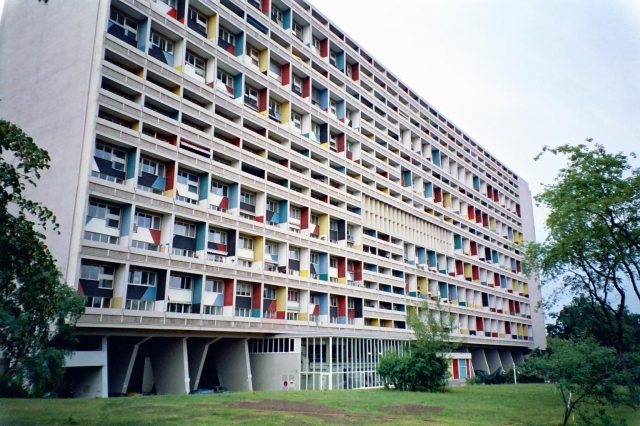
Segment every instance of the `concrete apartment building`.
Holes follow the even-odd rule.
[[[79,347],[68,363],[67,378],[77,397],[99,397],[130,392],[187,393],[194,389],[221,384],[232,390],[365,388],[382,385],[375,371],[381,353],[405,350],[412,333],[405,321],[408,307],[440,304],[453,321],[452,337],[462,344],[449,358],[453,380],[522,361],[528,350],[545,343],[543,317],[535,310],[541,291],[521,273],[521,243],[534,239],[531,196],[527,183],[440,113],[305,0],[52,0],[46,6],[31,0],[7,0],[0,27],[0,117],[19,125],[52,155],[52,165],[32,193],[56,213],[62,232],[47,239],[67,282],[87,298],[87,310],[78,324]]]

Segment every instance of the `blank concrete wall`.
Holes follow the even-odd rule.
[[[232,391],[252,391],[251,369],[249,359],[247,339],[222,339],[216,342],[209,347],[209,351],[212,351],[216,366],[219,376],[221,385],[225,386]]]
[[[264,390],[279,390],[283,389],[283,381],[292,379],[294,380],[293,389],[299,389],[300,384],[297,379],[299,375],[300,361],[300,353],[258,353],[250,355],[253,391]]]
[[[72,384],[73,396],[76,398],[88,398],[105,397],[108,395],[103,395],[103,367],[72,367],[71,370],[75,370],[70,375],[73,379],[73,386]]]

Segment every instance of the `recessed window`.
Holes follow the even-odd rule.
[[[121,12],[115,9],[111,9],[110,16],[110,22],[115,23],[113,24],[120,26],[124,30],[124,34],[129,37],[137,40],[138,25],[135,20],[127,16]]]
[[[212,228],[210,228],[209,231],[209,237],[208,241],[213,243],[226,245],[227,236],[225,231]]]
[[[238,296],[247,297],[251,297],[252,295],[252,285],[250,284],[237,283],[236,288],[236,295]]]
[[[196,226],[192,224],[184,222],[178,221],[176,219],[174,227],[174,235],[178,235],[183,236],[190,238],[196,238]]]
[[[292,260],[299,260],[300,256],[300,250],[297,248],[290,248],[289,251],[289,259]]]
[[[168,303],[167,308],[167,312],[178,313],[191,313],[191,309],[192,305],[191,304],[179,303]]]
[[[206,279],[205,284],[205,291],[208,292],[219,293],[223,293],[224,287],[224,283],[222,280]]]
[[[149,40],[152,46],[154,46],[160,49],[169,54],[173,55],[174,51],[174,43],[156,32],[152,31],[150,34],[150,38]]]
[[[138,285],[144,286],[155,287],[157,283],[157,273],[152,271],[148,271],[142,270],[130,269],[128,277],[128,283]]]
[[[243,191],[241,193],[240,202],[246,204],[255,206],[255,194],[249,192]]]
[[[98,288],[113,289],[113,284],[115,269],[113,266],[100,265],[92,264],[82,264],[81,269],[81,274],[80,279],[92,280],[93,281],[98,281]]]
[[[121,208],[93,201],[89,201],[89,207],[88,216],[92,218],[101,219],[105,220],[105,226],[111,228],[119,229],[120,222],[120,218]]]
[[[320,261],[319,258],[319,254],[315,253],[312,253],[310,257],[310,263],[315,265],[319,265]]]
[[[234,77],[220,70],[217,70],[217,80],[229,87],[232,88],[234,87]]]
[[[203,58],[188,50],[186,50],[185,58],[186,64],[191,65],[195,70],[196,75],[204,78],[206,73],[206,60]]]
[[[299,291],[297,290],[288,290],[288,295],[287,300],[290,302],[299,302]]]
[[[192,277],[188,276],[172,275],[169,282],[169,288],[173,289],[192,290]]]

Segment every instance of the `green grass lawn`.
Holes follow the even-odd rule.
[[[259,392],[185,396],[141,396],[125,398],[96,399],[24,400],[0,400],[0,425],[74,424],[83,425],[103,424],[108,425],[207,425],[211,424],[232,425],[288,425],[367,424],[414,425],[418,424],[451,425],[555,425],[561,424],[562,412],[561,398],[550,385],[453,386],[444,394],[409,393],[383,390]],[[640,425],[640,413],[624,407],[609,411],[618,419],[625,418],[630,426]]]

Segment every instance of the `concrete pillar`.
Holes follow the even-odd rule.
[[[485,351],[485,355],[487,360],[490,371],[492,373],[497,369],[502,366],[499,354],[497,349],[486,349]]]
[[[108,397],[108,370],[107,337],[101,338],[101,349],[94,351],[77,351],[65,359],[66,375],[71,381],[72,392],[75,397],[84,398]]]
[[[190,383],[190,390],[194,390],[199,388],[199,384],[202,372],[209,349],[210,345],[216,342],[220,338],[212,339],[198,339],[192,338],[187,340],[188,360]]]
[[[123,363],[123,366],[126,365],[126,369],[122,386],[120,391],[122,394],[126,394],[129,383],[133,369],[137,356],[140,345],[141,345],[151,339],[151,337],[146,337],[148,338],[143,338],[135,342],[131,350],[131,354],[126,364]],[[126,360],[127,358],[122,359]]]
[[[503,367],[506,371],[513,367],[514,361],[512,357],[511,352],[509,349],[503,349],[499,351],[500,360]]]
[[[485,354],[483,349],[476,348],[470,350],[472,355],[472,365],[474,370],[481,370],[489,372],[489,368]]]
[[[232,391],[253,391],[251,369],[249,358],[247,339],[228,339],[224,338],[214,343],[210,348],[213,352],[214,359],[219,376],[221,385],[226,387]]]
[[[524,355],[523,357],[522,351],[518,350],[513,350],[511,351],[513,359],[516,365],[517,366],[518,366],[525,362]]]
[[[151,363],[157,391],[158,394],[187,394],[189,391],[189,375],[186,338],[162,338],[158,344],[158,349],[151,355]]]

